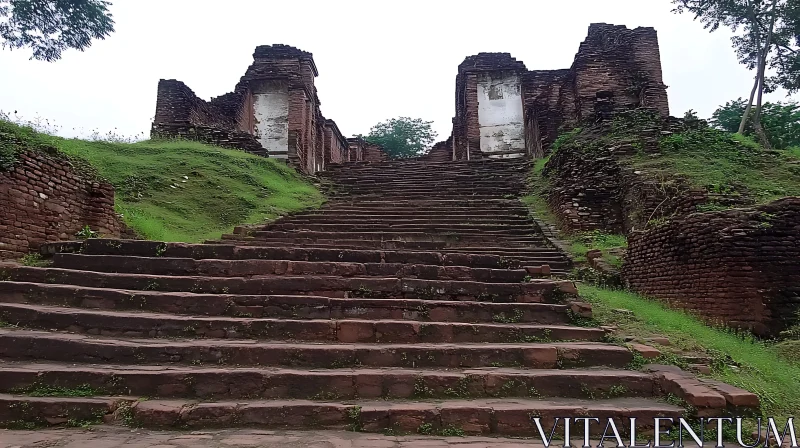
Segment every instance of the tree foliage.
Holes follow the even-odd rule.
[[[31,47],[33,59],[51,62],[60,59],[62,51],[71,48],[83,51],[91,45],[93,39],[103,39],[114,31],[114,22],[108,8],[112,3],[102,0],[0,0],[0,39],[3,48],[16,49]]]
[[[770,142],[761,122],[763,93],[773,91],[781,86],[791,94],[800,90],[800,6],[796,0],[674,0],[675,12],[682,13],[687,12],[691,14],[712,32],[723,26],[728,27],[736,33],[732,40],[733,47],[740,62],[752,70],[756,70],[754,83],[737,131],[743,133],[747,124],[751,123],[763,146],[770,147]],[[755,98],[756,106],[751,122],[750,112]],[[771,74],[768,78],[767,69]]]
[[[763,105],[761,119],[764,128],[769,138],[771,146],[778,149],[785,149],[791,147],[800,147],[800,104],[792,101],[775,103],[767,102]],[[731,132],[737,132],[747,104],[746,99],[741,98],[731,101],[720,107],[712,114],[711,125],[719,129]],[[751,135],[755,132],[752,121],[748,121],[746,125],[744,135]]]
[[[399,117],[379,123],[371,128],[369,135],[365,138],[368,142],[381,145],[386,153],[392,158],[407,158],[420,156],[435,142],[437,134],[431,127],[432,122],[406,117]]]

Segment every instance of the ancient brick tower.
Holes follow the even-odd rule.
[[[581,45],[571,68],[560,70],[542,70],[528,71],[524,63],[515,59],[509,53],[483,53],[468,57],[459,67],[456,83],[456,115],[453,121],[453,138],[451,144],[453,159],[496,158],[509,158],[531,155],[541,157],[557,136],[560,126],[607,115],[616,110],[640,107],[652,108],[665,117],[669,115],[666,87],[663,83],[657,34],[653,28],[637,28],[629,31],[626,27],[599,23],[590,25],[587,39]]]
[[[158,88],[158,97],[155,117],[151,133],[153,137],[179,137],[199,140],[226,147],[242,149],[257,154],[287,160],[298,169],[307,173],[313,173],[325,169],[326,164],[360,160],[358,150],[350,155],[348,143],[334,121],[324,117],[320,110],[320,102],[314,82],[318,72],[311,53],[284,45],[258,46],[253,54],[254,60],[232,92],[206,101],[199,98],[182,82],[175,80],[160,80]]]

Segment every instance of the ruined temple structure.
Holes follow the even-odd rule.
[[[351,152],[350,145],[334,121],[324,117],[320,110],[320,102],[314,82],[318,72],[311,53],[285,45],[257,46],[253,55],[255,59],[232,92],[206,101],[199,98],[182,81],[160,79],[155,117],[151,132],[152,137],[178,137],[198,140],[225,147],[242,149],[255,154],[284,159],[301,171],[310,174],[324,170],[327,164],[361,160],[365,152],[376,160],[385,157],[379,147],[364,143]]]
[[[580,46],[571,68],[560,70],[527,70],[525,64],[506,53],[481,53],[466,58],[459,67],[456,82],[456,112],[451,143],[452,159],[497,158],[510,158],[528,155],[542,157],[557,136],[560,127],[588,120],[603,119],[620,110],[645,107],[653,109],[666,118],[669,114],[666,87],[663,83],[657,34],[653,28],[638,28],[631,30],[625,27],[600,23],[590,25],[588,36]]]

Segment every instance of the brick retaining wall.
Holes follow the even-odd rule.
[[[66,158],[57,154],[48,154],[41,152],[24,152],[19,155],[19,160],[7,171],[0,170],[0,252],[0,258],[17,258],[39,247],[46,242],[75,239],[75,234],[87,225],[104,235],[118,237],[123,227],[114,210],[114,188],[109,184],[77,171]]]
[[[797,312],[800,308],[800,197],[782,199],[760,207],[695,214],[643,232],[633,232],[629,237],[629,246],[623,276],[627,285],[635,291],[661,299],[673,306],[690,310],[708,320],[751,330],[758,335],[773,336],[797,321]]]

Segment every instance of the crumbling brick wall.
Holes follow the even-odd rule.
[[[324,129],[324,146],[325,164],[327,165],[331,163],[340,164],[348,160],[348,143],[333,120],[327,119],[329,120],[325,120]]]
[[[369,161],[376,162],[389,160],[389,156],[385,153],[380,145],[372,144],[361,138],[356,137],[346,139],[349,149],[349,157],[348,161],[354,162],[357,161]]]
[[[55,152],[30,151],[19,153],[17,162],[6,170],[0,170],[0,252],[0,258],[17,258],[38,248],[42,243],[55,241],[75,239],[75,235],[86,225],[106,236],[119,237],[123,226],[114,210],[114,188],[109,184],[76,170],[66,158]]]
[[[295,167],[309,174],[323,169],[330,160],[344,160],[348,144],[334,124],[336,139],[327,139],[326,127],[333,122],[325,119],[320,110],[320,102],[314,82],[318,72],[311,53],[286,45],[257,46],[253,55],[254,60],[232,92],[206,101],[199,98],[182,82],[174,80],[160,80],[156,113],[151,133],[152,137],[175,137],[199,140],[220,146],[243,149],[254,154],[286,159]],[[356,152],[355,159],[360,160],[361,152]]]
[[[383,150],[383,146],[366,142],[363,148],[363,156],[362,160],[366,161],[375,162],[380,162],[389,160],[389,156]]]
[[[522,91],[525,153],[542,158],[557,137],[560,127],[594,119],[598,115],[634,108],[648,107],[664,117],[669,115],[666,87],[663,83],[657,34],[653,28],[638,28],[631,30],[621,26],[599,23],[590,25],[587,38],[580,46],[570,69],[527,71],[523,63],[514,59],[507,53],[482,53],[469,57],[460,65],[456,81],[456,115],[453,121],[453,134],[456,159],[475,158],[486,156],[479,151],[481,136],[480,132],[478,91],[479,77],[488,75],[495,76],[511,72],[519,74]]]
[[[155,119],[151,131],[151,138],[180,138],[199,141],[224,147],[240,149],[259,154],[264,150],[254,136],[239,128],[246,98],[241,95],[229,94],[207,102],[197,97],[191,89],[182,82],[175,80],[159,80]]]
[[[615,113],[614,120],[600,121],[584,128],[552,154],[541,172],[548,186],[545,193],[551,209],[559,221],[560,227],[568,231],[601,230],[614,233],[626,233],[647,228],[651,222],[683,216],[696,212],[700,205],[711,203],[728,206],[744,206],[753,203],[747,196],[716,194],[694,186],[678,175],[664,176],[655,171],[638,171],[629,164],[631,157],[640,154],[655,154],[661,151],[659,141],[663,132],[685,132],[686,126],[682,120],[673,118],[663,120],[650,108]],[[627,132],[615,127],[631,127]]]
[[[673,306],[689,310],[707,320],[750,330],[759,335],[773,336],[795,323],[800,305],[800,197],[782,199],[763,206],[752,208],[694,214],[642,232],[634,232],[629,237],[629,246],[623,272],[626,284],[632,289],[661,300]]]
[[[453,142],[452,137],[445,141],[438,142],[424,155],[420,157],[420,159],[432,162],[445,162],[453,160]]]

